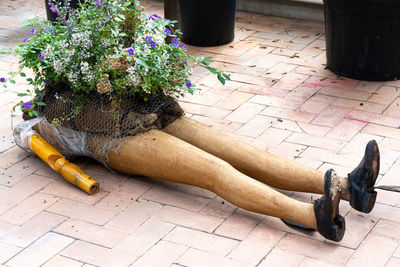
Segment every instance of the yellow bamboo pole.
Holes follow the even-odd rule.
[[[71,163],[60,153],[46,141],[38,134],[34,134],[29,136],[27,141],[28,145],[32,150],[36,154],[54,170],[62,175],[67,181],[83,190],[91,195],[96,193],[99,189],[99,184],[76,165]]]

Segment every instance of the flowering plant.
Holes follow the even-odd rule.
[[[24,67],[33,70],[34,78],[26,78],[34,88],[18,96],[32,95],[32,101],[20,103],[22,110],[32,116],[39,116],[34,107],[46,104],[39,100],[44,88],[61,82],[69,85],[81,107],[88,101],[88,95],[94,91],[103,94],[107,94],[112,98],[117,100],[127,94],[139,94],[145,101],[150,95],[161,93],[177,96],[182,95],[186,92],[193,93],[195,88],[189,77],[194,66],[199,65],[214,73],[223,84],[230,77],[221,71],[210,66],[211,58],[203,55],[199,57],[186,54],[186,47],[178,38],[179,30],[174,29],[174,21],[164,19],[155,14],[147,17],[143,14],[141,6],[137,0],[126,1],[122,0],[104,0],[82,1],[76,10],[70,7],[68,3],[60,5],[49,0],[50,10],[58,15],[56,22],[52,23],[39,18],[28,20],[29,36],[14,50],[21,58],[19,71],[11,74],[9,78],[0,77],[0,82],[8,82],[15,83],[13,77],[17,75],[26,76],[22,71]]]

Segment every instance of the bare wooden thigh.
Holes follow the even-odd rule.
[[[298,222],[316,229],[316,221],[314,213],[313,204],[297,201],[278,192],[266,185],[238,171],[225,161],[210,154],[186,142],[166,133],[157,130],[153,130],[141,135],[124,138],[119,152],[109,152],[109,166],[114,169],[123,173],[142,175],[169,181],[197,186],[214,192],[223,198],[240,207],[251,211]]]
[[[280,189],[324,194],[324,173],[303,165],[291,160],[266,152],[237,140],[208,126],[187,117],[181,117],[163,129],[167,133],[187,142],[227,162],[237,169],[241,172],[251,177],[269,185]],[[340,178],[343,192],[345,196],[348,187],[346,178]]]

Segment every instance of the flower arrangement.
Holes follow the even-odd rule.
[[[88,100],[88,95],[94,91],[101,94],[107,94],[115,101],[128,94],[137,94],[145,100],[152,95],[161,93],[176,96],[183,96],[185,92],[193,93],[196,88],[190,79],[193,67],[197,65],[204,67],[216,75],[222,84],[230,77],[222,71],[210,66],[211,58],[203,55],[199,57],[186,54],[186,48],[179,38],[180,31],[174,28],[175,22],[162,18],[156,14],[146,17],[140,4],[137,0],[126,1],[122,0],[97,0],[81,1],[77,9],[72,9],[68,3],[61,4],[49,0],[50,10],[58,15],[56,22],[52,23],[39,18],[28,20],[25,27],[30,28],[29,35],[14,51],[21,57],[19,71],[10,73],[8,78],[0,77],[0,81],[7,88],[6,82],[15,83],[14,76],[19,75],[26,78],[23,68],[33,69],[34,77],[27,78],[27,82],[33,85],[33,89],[18,95],[22,97],[32,95],[31,101],[18,103],[22,110],[31,117],[38,116],[37,107],[47,104],[39,101],[41,95],[45,90],[46,86],[50,86],[60,83],[68,83],[78,102],[79,110],[83,109]]]

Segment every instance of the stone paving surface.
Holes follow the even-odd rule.
[[[11,108],[17,103],[16,92],[25,90],[26,84],[19,79],[17,85],[1,91],[0,104],[0,266],[261,266],[400,266],[400,194],[379,191],[376,206],[370,214],[362,214],[352,210],[346,202],[341,203],[341,212],[347,220],[347,233],[340,243],[326,241],[317,233],[304,232],[287,227],[278,219],[245,211],[221,199],[213,193],[198,188],[140,177],[133,178],[113,173],[91,159],[79,158],[74,161],[101,183],[101,191],[92,197],[67,183],[36,157],[16,147],[12,139],[10,127]],[[345,175],[355,167],[362,155],[366,141],[376,139],[381,148],[381,171],[378,184],[400,185],[400,108],[400,81],[384,82],[367,82],[342,78],[325,69],[324,28],[323,23],[257,15],[238,12],[235,41],[222,47],[199,48],[189,47],[192,54],[204,53],[214,57],[216,66],[220,66],[231,75],[232,80],[223,88],[213,76],[197,68],[192,79],[203,89],[194,95],[185,97],[181,103],[189,116],[250,144],[320,170],[334,169],[341,175]],[[22,20],[35,15],[44,16],[43,0],[1,0],[0,5],[0,45],[12,47],[23,39],[28,30],[20,30]],[[17,57],[10,56],[0,59],[0,74],[16,68]],[[152,0],[143,2],[147,13],[163,14],[163,4]],[[293,193],[293,197],[310,202],[310,194]],[[22,119],[17,111],[13,116],[14,125]]]

